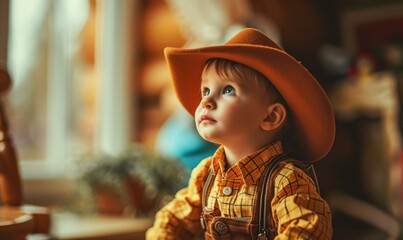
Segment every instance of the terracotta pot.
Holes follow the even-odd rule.
[[[126,185],[128,190],[128,194],[135,209],[140,211],[138,212],[146,213],[150,211],[155,208],[157,203],[156,198],[152,198],[151,196],[147,196],[143,183],[132,177],[127,179],[125,182]]]
[[[103,185],[98,185],[100,186],[97,186],[94,195],[95,193],[95,199],[99,213],[109,215],[122,215],[124,211],[124,206],[121,199],[119,195],[111,186]]]

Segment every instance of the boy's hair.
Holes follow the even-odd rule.
[[[205,73],[207,69],[213,68],[220,78],[232,80],[240,84],[244,84],[246,79],[248,84],[254,84],[256,87],[265,89],[271,103],[281,103],[285,107],[287,112],[287,116],[284,124],[281,130],[278,134],[277,137],[282,140],[290,147],[293,145],[293,135],[291,130],[293,125],[292,120],[291,113],[286,102],[278,91],[268,79],[264,75],[257,71],[252,68],[240,63],[233,61],[225,59],[219,58],[212,58],[207,61],[204,68],[201,78],[203,79]]]
[[[259,72],[247,66],[237,62],[225,59],[218,58],[214,58],[208,60],[205,66],[204,70],[202,74],[202,79],[204,78],[204,74],[208,68],[213,67],[218,76],[223,79],[232,80],[242,85],[246,83],[248,84],[252,84],[259,88],[264,88],[269,98],[269,102],[280,102],[285,105],[285,103],[282,97],[275,87],[268,81],[266,77]]]

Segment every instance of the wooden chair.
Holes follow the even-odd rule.
[[[0,209],[0,239],[7,240],[21,240],[25,239],[28,234],[32,232],[33,226],[33,220],[32,215],[26,213],[18,209],[19,208],[1,206]]]
[[[144,239],[146,229],[152,225],[152,219],[146,218],[139,219],[130,217],[97,215],[99,216],[76,216],[70,213],[50,213],[49,208],[29,205],[23,205],[23,197],[21,183],[16,154],[11,137],[9,133],[7,117],[3,104],[2,99],[11,86],[11,80],[6,70],[0,64],[0,197],[2,205],[0,205],[0,240],[21,240],[37,236],[41,239],[64,240],[115,240]],[[39,232],[40,235],[31,235]]]
[[[1,195],[0,218],[0,239],[15,240],[25,239],[25,236],[30,233],[38,233],[45,234],[49,233],[50,227],[50,212],[47,208],[27,205],[23,205],[23,198],[21,182],[17,161],[17,157],[12,140],[8,131],[8,123],[5,110],[3,104],[2,99],[11,86],[11,80],[6,70],[0,66],[0,152],[0,191]]]

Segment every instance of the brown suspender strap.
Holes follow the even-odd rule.
[[[206,179],[205,183],[203,187],[202,198],[202,208],[200,218],[201,225],[203,230],[206,230],[206,228],[204,220],[204,211],[203,211],[207,204],[207,191],[208,193],[211,187],[211,181],[214,177],[214,171],[212,165],[209,170],[208,175]]]
[[[276,168],[279,162],[292,163],[294,164],[308,174],[313,180],[319,193],[319,186],[314,168],[313,164],[309,164],[307,167],[299,161],[292,159],[287,159],[287,154],[283,154],[276,157],[271,163],[268,168],[263,177],[263,181],[262,190],[260,197],[260,205],[258,209],[260,210],[259,215],[259,228],[258,240],[268,239],[268,235],[267,222],[266,224],[267,218],[267,210],[266,206],[268,205],[267,201],[273,199],[267,197],[270,192],[266,189],[269,188],[268,184],[272,174]],[[273,191],[270,188],[269,191]]]
[[[318,193],[320,194],[320,189],[319,184],[315,170],[314,165],[312,163],[307,166],[303,165],[306,168],[302,168],[303,170],[305,169],[308,174],[314,182],[315,185]],[[302,164],[301,162],[300,165]]]
[[[267,203],[268,193],[267,189],[269,180],[274,170],[278,163],[285,159],[288,154],[281,154],[273,159],[268,168],[265,172],[263,176],[263,184],[261,185],[262,189],[262,191],[260,195],[260,202],[259,200],[260,205],[258,209],[260,210],[259,213],[259,226],[258,231],[259,229],[258,239],[268,239],[268,232],[266,220],[267,220],[267,211],[266,207]]]

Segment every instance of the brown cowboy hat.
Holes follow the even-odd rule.
[[[333,110],[323,89],[312,75],[296,60],[261,32],[255,29],[247,28],[240,32],[226,43],[220,46],[211,46],[194,49],[172,48],[168,47],[164,51],[170,70],[177,96],[187,111],[193,115],[201,99],[200,88],[202,70],[207,60],[213,58],[221,58],[231,60],[249,66],[266,76],[278,90],[288,104],[294,123],[296,134],[297,145],[296,153],[297,157],[306,162],[313,162],[321,159],[329,152],[332,146],[335,134],[335,126]]]

